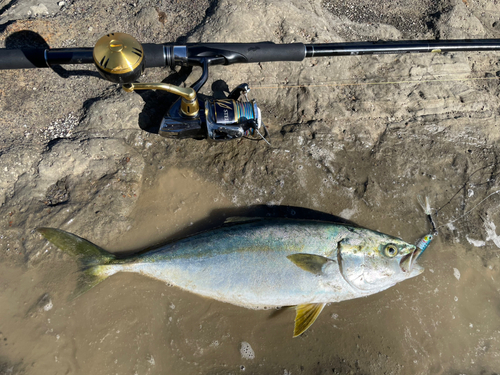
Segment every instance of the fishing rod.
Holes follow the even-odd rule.
[[[244,43],[189,43],[181,45],[175,44],[142,44],[130,35],[122,33],[110,33],[99,39],[93,48],[21,49],[0,49],[0,69],[18,69],[49,68],[56,65],[75,64],[94,64],[103,78],[111,82],[121,84],[124,90],[128,92],[139,90],[163,90],[181,97],[170,106],[162,120],[159,130],[161,136],[178,139],[189,138],[223,141],[247,137],[265,138],[267,131],[262,120],[261,112],[255,100],[249,100],[247,95],[250,89],[247,84],[242,84],[233,89],[226,99],[210,99],[200,102],[197,95],[202,86],[207,82],[209,66],[284,61],[301,61],[306,58],[375,54],[395,54],[410,53],[474,51],[493,51],[500,50],[500,39],[419,41],[391,41],[311,44],[296,43],[286,44],[277,44],[270,42]],[[190,87],[185,88],[165,83],[137,83],[145,68],[158,67],[173,67],[177,66],[198,66],[202,68],[201,77]]]

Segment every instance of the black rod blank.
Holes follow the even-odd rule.
[[[483,39],[481,40],[451,40],[429,41],[403,41],[387,42],[383,41],[369,42],[336,43],[318,44],[312,44],[306,45],[306,57],[338,56],[372,54],[391,54],[414,53],[437,52],[472,51],[485,51],[500,50],[500,39]]]
[[[451,40],[389,41],[311,44],[305,45],[300,43],[290,44],[256,43],[248,43],[236,44],[226,43],[186,45],[195,52],[205,47],[202,57],[213,57],[222,56],[226,57],[226,64],[237,63],[273,61],[300,61],[304,58],[319,57],[373,54],[390,54],[440,52],[471,51],[475,52],[500,50],[500,39],[482,39],[478,40]],[[0,69],[23,69],[47,67],[58,64],[88,64],[93,63],[92,48],[62,48],[60,49],[0,49]],[[144,44],[146,67],[163,67],[167,65],[165,51],[175,46],[168,44]]]

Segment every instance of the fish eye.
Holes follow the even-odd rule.
[[[396,256],[398,254],[398,250],[396,246],[392,244],[388,244],[384,249],[384,253],[386,256],[391,258]]]

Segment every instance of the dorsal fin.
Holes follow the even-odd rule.
[[[224,222],[224,224],[237,223],[249,222],[254,221],[258,221],[263,220],[263,218],[257,217],[243,217],[236,216],[232,217],[228,217]]]
[[[288,255],[287,258],[293,262],[297,266],[306,271],[316,274],[321,274],[324,265],[328,262],[334,262],[334,260],[318,255],[303,253],[295,253],[297,254]]]
[[[293,337],[297,337],[307,330],[315,321],[323,309],[326,304],[324,303],[313,303],[311,304],[304,304],[296,306],[296,316],[295,321],[294,332]]]

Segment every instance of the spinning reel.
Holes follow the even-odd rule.
[[[178,139],[187,138],[201,139],[206,138],[218,141],[223,141],[252,136],[260,136],[263,140],[267,132],[261,120],[261,112],[254,100],[249,101],[247,95],[250,90],[247,84],[241,84],[232,91],[226,99],[213,99],[199,102],[197,94],[208,78],[208,67],[212,61],[211,57],[199,57],[198,61],[203,70],[200,79],[190,87],[185,88],[165,83],[136,83],[145,68],[144,51],[142,45],[132,37],[123,33],[111,33],[98,40],[93,50],[93,60],[101,76],[109,81],[122,84],[123,89],[128,92],[139,90],[163,90],[179,96],[166,113],[160,125],[159,134],[165,137]],[[172,53],[182,54],[182,49],[174,47]],[[183,57],[174,55],[174,60]]]

